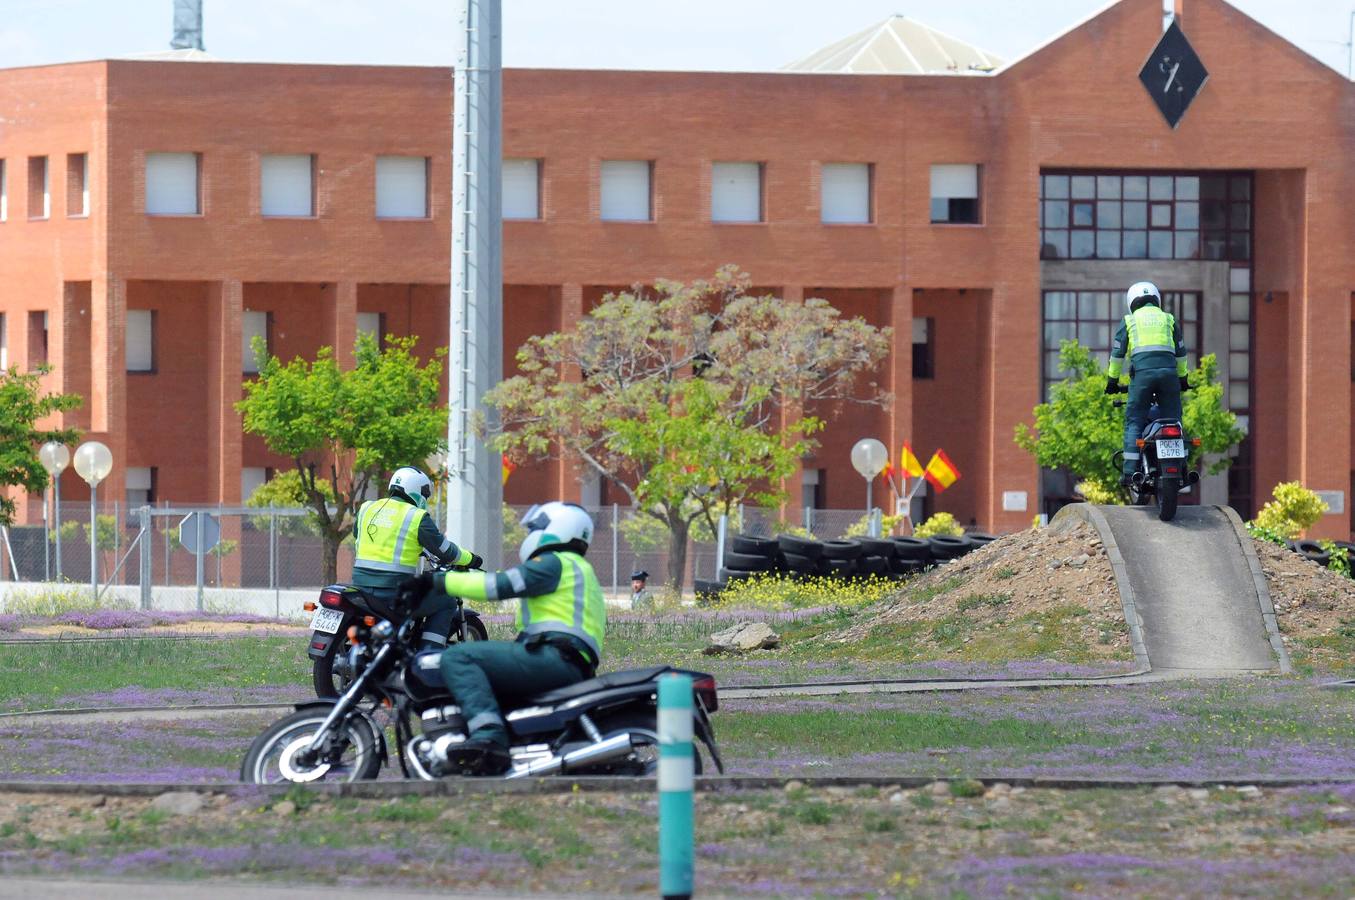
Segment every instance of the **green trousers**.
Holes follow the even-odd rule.
[[[1123,473],[1130,476],[1138,469],[1141,453],[1136,443],[1150,419],[1150,407],[1157,404],[1157,418],[1180,419],[1182,414],[1181,396],[1178,376],[1175,369],[1161,369],[1136,370],[1131,379],[1124,415],[1124,446]]]
[[[441,654],[441,670],[446,684],[461,708],[472,738],[490,740],[506,747],[508,743],[507,731],[499,706],[499,698],[510,701],[524,698],[584,680],[584,672],[553,646],[540,643],[532,645],[519,641],[487,641],[456,644]]]

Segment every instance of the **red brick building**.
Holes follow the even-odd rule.
[[[847,461],[850,445],[861,436],[946,450],[965,476],[935,504],[992,530],[1017,529],[1068,492],[1060,477],[1042,473],[1010,440],[1057,369],[1048,352],[1066,335],[1106,348],[1126,285],[1149,278],[1170,293],[1195,353],[1218,352],[1232,407],[1247,418],[1249,433],[1233,473],[1204,492],[1248,511],[1279,481],[1293,478],[1342,498],[1352,483],[1351,361],[1355,226],[1345,204],[1355,188],[1355,93],[1351,83],[1220,0],[1190,0],[1177,18],[1210,76],[1177,128],[1169,127],[1138,75],[1163,32],[1161,0],[1124,0],[1023,58],[992,71],[935,75],[763,74],[510,70],[505,73],[504,146],[512,218],[504,224],[506,366],[523,338],[567,325],[608,290],[658,277],[694,279],[732,262],[787,300],[816,295],[895,332],[886,376],[894,404],[831,426],[807,467],[805,499],[825,507],[857,507],[864,488]],[[0,71],[0,309],[9,364],[53,363],[52,385],[89,398],[69,420],[114,448],[113,491],[181,502],[235,502],[266,469],[285,465],[242,431],[231,404],[241,395],[247,335],[264,333],[274,354],[308,355],[324,344],[348,347],[359,329],[421,335],[424,350],[446,343],[451,75],[446,69],[104,61]],[[581,491],[567,467],[521,468],[507,486],[510,503]],[[1334,513],[1317,530],[1344,536],[1348,518]],[[68,471],[62,496],[77,500],[85,487]]]

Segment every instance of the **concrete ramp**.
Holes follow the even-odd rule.
[[[1085,521],[1097,528],[1115,572],[1138,663],[1158,671],[1205,672],[1290,671],[1290,664],[1281,640],[1265,581],[1245,528],[1234,511],[1222,506],[1181,506],[1173,522],[1160,522],[1153,507],[1125,507],[1077,504],[1061,509],[1053,522]]]

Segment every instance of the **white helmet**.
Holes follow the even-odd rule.
[[[1161,295],[1156,285],[1146,281],[1133,284],[1126,293],[1126,304],[1128,312],[1132,313],[1147,300],[1151,299],[1157,306],[1161,306]]]
[[[553,501],[531,507],[520,522],[528,529],[528,534],[520,546],[519,555],[522,562],[526,562],[541,549],[558,545],[565,545],[577,541],[582,543],[585,551],[592,538],[594,528],[592,519],[582,507],[572,503]]]
[[[424,473],[414,467],[401,467],[394,472],[388,486],[389,492],[393,494],[399,492],[410,502],[422,509],[426,509],[428,501],[431,495],[431,481]]]

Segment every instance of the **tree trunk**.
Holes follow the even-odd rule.
[[[668,561],[668,584],[681,595],[684,585],[686,555],[689,530],[689,522],[680,518],[669,516],[668,523],[670,534],[670,543]]]
[[[337,556],[342,540],[342,534],[336,534],[327,529],[323,534],[324,544],[323,558],[324,574],[323,586],[337,583]]]

